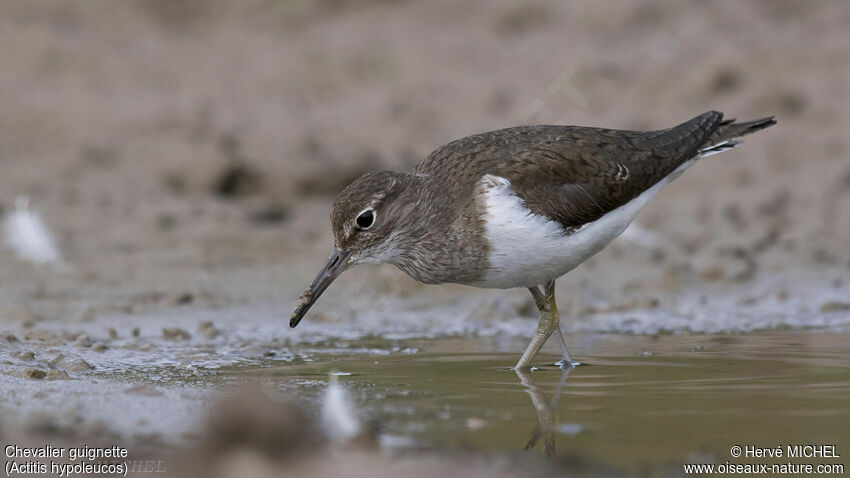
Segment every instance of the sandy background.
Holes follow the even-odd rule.
[[[534,315],[526,291],[484,291],[458,286],[423,286],[388,266],[347,271],[305,319],[306,332],[289,332],[286,322],[298,296],[324,262],[332,244],[328,215],[334,195],[362,172],[383,168],[409,170],[436,147],[467,134],[521,124],[558,123],[633,129],[667,128],[712,108],[745,120],[775,114],[780,125],[748,138],[743,147],[703,161],[672,184],[636,219],[639,227],[559,282],[560,307],[588,329],[631,332],[735,330],[745,311],[749,328],[849,323],[850,292],[850,5],[840,1],[657,2],[363,1],[182,0],[141,2],[6,0],[0,6],[0,210],[12,211],[17,195],[26,195],[56,235],[65,263],[57,267],[32,266],[0,248],[0,326],[28,344],[74,344],[93,363],[97,354],[79,334],[112,347],[109,326],[123,339],[136,327],[156,338],[185,311],[220,311],[215,326],[221,329],[252,321],[234,307],[262,307],[268,332],[279,339],[339,327],[367,327],[369,310],[405,309],[399,329],[426,327],[434,299],[467,306],[463,316],[475,321]],[[526,316],[522,333],[532,334],[534,319]],[[206,334],[190,321],[185,326],[193,336]],[[456,320],[434,321],[438,329]],[[0,351],[15,349],[7,340]]]
[[[2,252],[2,309],[32,309],[47,320],[66,320],[88,308],[117,310],[142,307],[190,293],[194,300],[214,304],[245,301],[293,301],[326,256],[332,241],[327,217],[332,196],[361,172],[381,168],[408,169],[439,145],[468,134],[517,124],[561,123],[647,129],[670,126],[711,108],[742,118],[777,115],[780,125],[748,139],[745,147],[702,163],[668,188],[637,220],[664,241],[648,264],[646,252],[617,244],[575,275],[581,283],[596,281],[591,269],[637,269],[644,281],[667,279],[724,280],[736,274],[735,250],[744,249],[760,265],[756,274],[805,269],[846,277],[850,239],[850,167],[847,142],[850,77],[850,8],[841,2],[715,2],[708,4],[649,2],[596,3],[430,2],[207,2],[185,0],[174,2],[4,2],[0,10],[3,67],[0,71],[0,204],[9,211],[17,194],[27,195],[57,234],[68,266],[59,272],[34,268]],[[420,288],[394,270],[347,272],[405,289]],[[358,279],[349,278],[334,286],[341,292]]]

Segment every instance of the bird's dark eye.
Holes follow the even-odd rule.
[[[374,221],[374,214],[371,209],[367,209],[361,213],[356,219],[356,223],[360,228],[364,229],[368,229],[373,225]]]

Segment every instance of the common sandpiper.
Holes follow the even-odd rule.
[[[539,350],[554,332],[564,357],[557,364],[567,368],[578,364],[569,354],[560,328],[554,281],[597,253],[623,232],[641,209],[664,187],[701,158],[740,146],[740,137],[776,124],[772,116],[743,123],[723,118],[723,113],[710,111],[672,128],[645,132],[558,125],[521,126],[472,135],[441,146],[416,166],[413,172],[378,171],[362,175],[343,190],[333,204],[331,216],[335,245],[325,265],[305,292],[291,317],[290,326],[295,328],[316,300],[347,267],[368,263],[392,263],[415,280],[428,284],[457,283],[484,288],[528,288],[540,313],[540,319],[534,336],[515,367],[528,370]]]

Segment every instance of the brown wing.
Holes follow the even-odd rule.
[[[673,128],[648,132],[625,131],[571,126],[537,126],[512,128],[467,137],[448,144],[433,153],[416,168],[416,172],[437,177],[452,191],[460,193],[473,187],[484,173],[509,179],[514,190],[532,212],[552,217],[565,227],[576,227],[594,220],[626,203],[671,173],[684,162],[695,157],[721,123],[722,113],[708,112]]]

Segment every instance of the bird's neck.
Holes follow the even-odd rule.
[[[459,199],[446,190],[441,182],[428,175],[405,174],[406,192],[411,195],[409,204],[414,205],[403,233],[403,252],[390,261],[414,279],[427,283],[459,282],[463,283],[476,281],[486,266],[487,249],[478,246],[480,223],[473,197],[463,204],[458,204]]]

